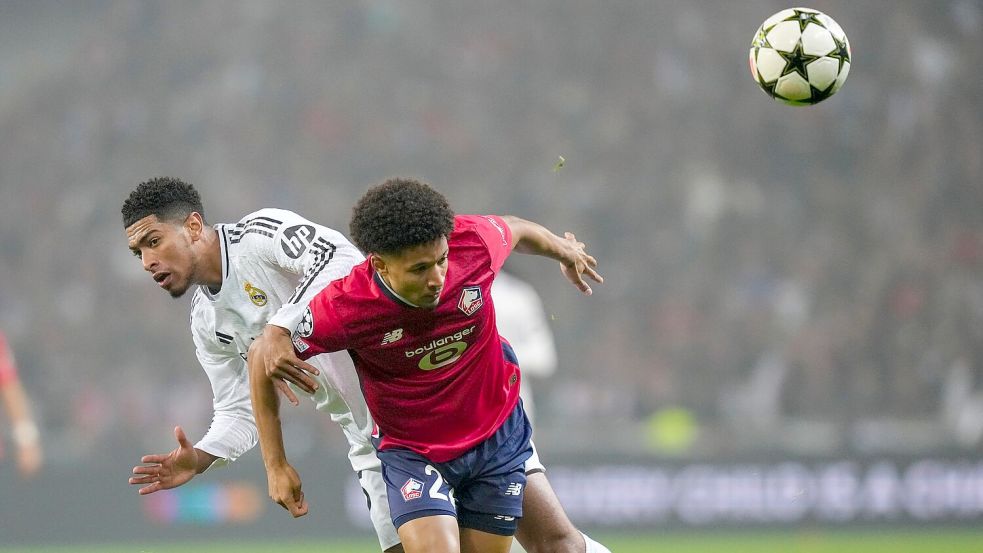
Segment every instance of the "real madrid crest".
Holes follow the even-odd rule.
[[[268,300],[266,292],[256,287],[252,286],[252,284],[247,281],[244,285],[244,289],[252,303],[259,307],[265,306]]]

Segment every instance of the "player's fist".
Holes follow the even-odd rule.
[[[285,508],[295,519],[308,514],[308,506],[302,490],[302,483],[296,470],[288,463],[277,467],[267,468],[269,494],[273,501]]]

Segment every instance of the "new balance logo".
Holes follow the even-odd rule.
[[[523,484],[514,482],[510,483],[505,492],[505,496],[506,495],[520,496],[522,490]]]
[[[403,330],[402,328],[399,328],[386,333],[383,338],[381,344],[384,345],[396,342],[402,338]]]

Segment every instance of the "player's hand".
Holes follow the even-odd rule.
[[[319,375],[318,369],[298,358],[295,353],[289,332],[284,328],[273,325],[266,325],[263,334],[250,345],[248,356],[262,363],[265,369],[265,374],[271,379],[278,390],[294,405],[299,405],[299,401],[291,389],[287,386],[287,382],[292,383],[306,393],[313,394],[317,390],[318,385],[311,375]]]
[[[564,232],[565,251],[561,263],[561,270],[566,278],[571,281],[574,285],[586,295],[592,295],[592,289],[584,279],[584,275],[599,283],[603,283],[603,278],[596,272],[597,260],[586,252],[586,247],[584,243],[577,240],[574,234],[570,232]]]
[[[146,455],[141,458],[142,465],[134,467],[132,473],[138,475],[129,479],[129,484],[144,485],[137,492],[142,495],[153,493],[165,489],[175,488],[191,480],[197,473],[198,456],[197,452],[188,440],[180,426],[174,428],[175,437],[178,443],[178,447],[167,454],[156,454]]]
[[[295,518],[308,514],[308,504],[305,499],[300,478],[297,471],[288,463],[272,468],[267,467],[268,487],[270,498],[284,508]]]

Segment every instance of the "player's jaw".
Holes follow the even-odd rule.
[[[156,216],[151,215],[126,228],[131,251],[141,259],[144,270],[150,273],[151,277],[158,286],[166,291],[174,298],[180,298],[195,282],[198,265],[194,252],[181,232],[181,227],[156,220]]]
[[[166,271],[162,271],[153,275],[154,280],[159,286],[170,294],[172,298],[179,298],[183,296],[194,283],[190,275]],[[192,267],[190,273],[194,274],[194,264],[192,261]]]
[[[442,237],[434,242],[410,248],[398,254],[376,256],[381,262],[373,262],[380,274],[397,294],[416,306],[424,308],[435,308],[438,304],[446,275],[448,250],[446,238]]]

